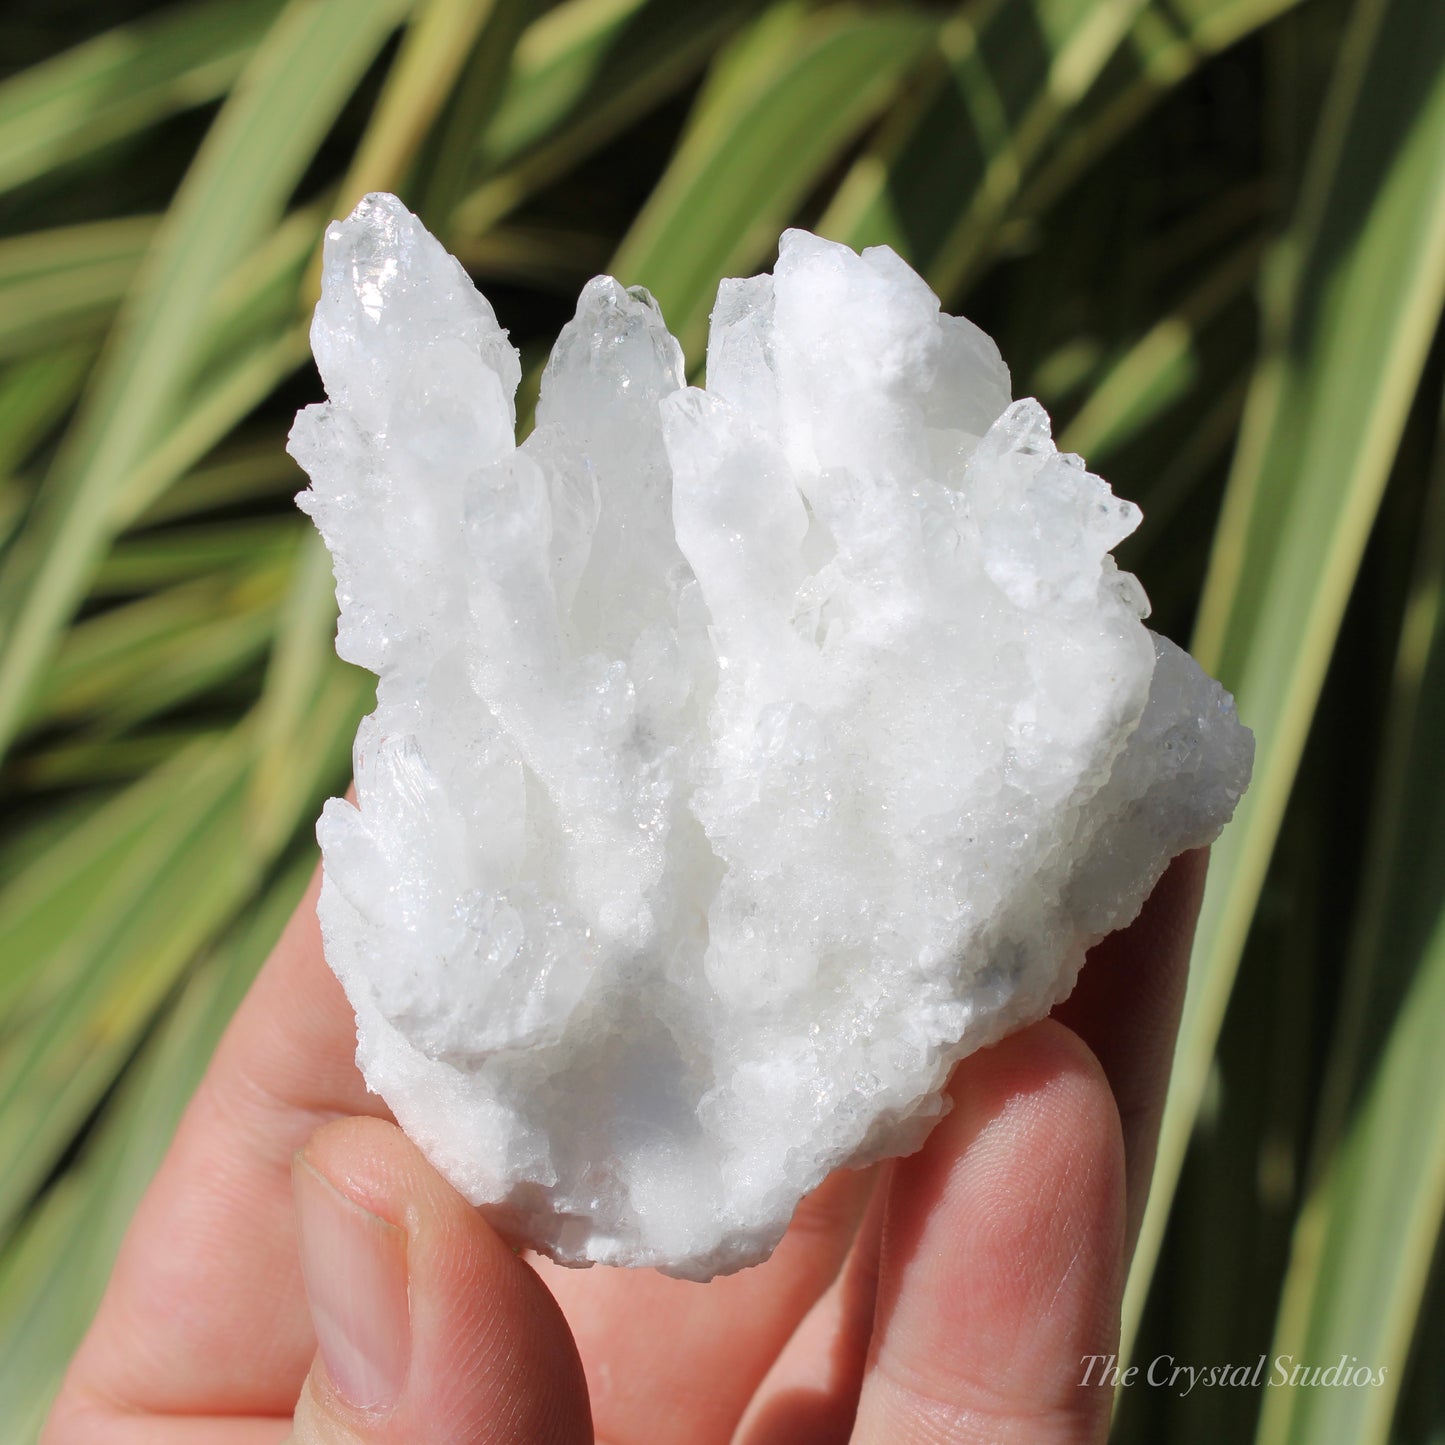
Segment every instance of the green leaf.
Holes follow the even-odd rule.
[[[92,715],[103,721],[108,731],[118,731],[197,693],[263,654],[274,633],[278,605],[284,595],[285,555],[268,566],[253,565],[229,574],[223,572],[159,591],[73,625],[40,693],[31,725],[73,722]],[[287,552],[294,551],[295,533]]]
[[[1091,460],[1126,443],[1193,384],[1197,369],[1196,347],[1199,333],[1250,286],[1257,274],[1262,248],[1259,238],[1251,238],[1205,276],[1176,310],[1156,321],[1107,371],[1059,438],[1060,449],[1077,452]]]
[[[564,294],[570,303],[576,278],[601,273],[609,263],[613,240],[602,232],[566,228],[558,224],[530,225],[500,223],[474,238],[460,236],[451,249],[472,275],[510,282],[520,282]]]
[[[450,236],[452,215],[470,180],[479,137],[484,136],[501,103],[506,76],[515,58],[517,43],[534,9],[528,0],[491,0],[486,18],[472,40],[472,53],[462,63],[459,82],[444,112],[423,146],[418,146],[413,188],[417,213],[435,234]]]
[[[326,679],[349,670],[334,653],[336,610],[331,557],[318,535],[308,527],[294,564],[262,694],[258,706],[258,757],[248,802],[259,827],[273,846],[285,840],[281,834],[290,817],[289,799],[307,788],[307,757],[294,743]]]
[[[248,569],[268,572],[291,559],[302,530],[294,517],[259,520],[225,520],[197,526],[175,527],[124,537],[116,542],[98,572],[90,597],[142,594],[210,576],[229,576]]]
[[[695,106],[675,156],[616,253],[611,269],[625,282],[639,282],[651,289],[679,340],[696,355],[719,276],[749,273],[768,256],[783,225],[847,146],[889,103],[903,73],[916,62],[936,28],[928,16],[909,10],[866,10],[837,6],[813,13],[798,4],[775,5],[720,55]]]
[[[1152,1191],[1126,1303],[1126,1343],[1137,1325],[1231,988],[1342,616],[1445,296],[1445,58],[1445,8],[1415,0],[1367,0],[1345,42],[1294,223],[1274,256],[1265,281],[1266,337],[1216,541],[1196,638],[1196,653],[1235,691],[1241,716],[1256,732],[1258,747],[1253,785],[1214,851]]]
[[[116,525],[116,490],[164,435],[208,346],[208,318],[217,289],[272,227],[345,101],[407,8],[403,0],[292,0],[254,54],[208,134],[160,228],[83,412],[69,435],[35,513],[0,571],[0,624],[5,630],[0,662],[0,749],[10,741],[63,624],[82,594],[101,551]]]
[[[237,355],[283,345],[286,333],[301,337],[305,329],[296,325],[301,309],[301,284],[308,258],[316,251],[330,207],[323,200],[290,212],[218,281],[208,309],[195,360],[172,409],[172,430],[185,424],[189,410],[205,401],[218,379],[235,371]],[[120,518],[130,520],[124,504],[129,495],[121,490]]]
[[[1389,1440],[1391,1419],[1409,1355],[1411,1339],[1445,1212],[1445,1071],[1440,1068],[1438,1022],[1445,1014],[1445,916],[1443,912],[1404,999],[1378,1071],[1321,1185],[1301,1215],[1299,1266],[1317,1276],[1310,1314],[1298,1336],[1290,1329],[1274,1354],[1295,1362],[1333,1365],[1343,1357],[1355,1368],[1381,1372],[1375,1386],[1330,1391],[1301,1385],[1269,1391],[1258,1438],[1262,1444],[1368,1445]]]
[[[478,36],[493,9],[495,0],[421,0],[412,16],[402,45],[339,190],[338,213],[346,215],[367,192],[397,189],[448,98]]]
[[[117,1074],[159,1004],[191,958],[257,883],[260,861],[244,845],[240,814],[248,744],[243,732],[198,755],[184,755],[175,771],[185,790],[137,840],[134,849],[110,871],[104,889],[86,900],[58,940],[42,974],[35,975],[11,1022],[24,1021],[24,1032],[7,1038],[0,1054],[0,1236],[8,1229]]]
[[[111,796],[78,799],[44,812],[5,836],[0,866],[0,1039],[12,1028],[10,1014],[16,996],[43,965],[55,943],[82,913],[84,901],[100,887],[137,838],[176,796],[174,768],[156,770],[134,786]]]
[[[250,412],[305,361],[308,354],[306,327],[299,325],[273,339],[266,339],[230,358],[224,368],[211,376],[203,394],[191,402],[150,452],[138,460],[129,473],[113,480],[116,529],[132,522],[154,507],[176,480],[198,464]]]
[[[1010,208],[1014,215],[1035,216],[1048,209],[1126,132],[1139,123],[1163,96],[1189,78],[1204,62],[1299,5],[1302,0],[1155,0],[1138,15],[1126,39],[1106,65],[1067,126],[1063,127]]]
[[[633,49],[635,42],[651,34],[653,27],[641,22],[649,7],[644,0],[565,0],[534,20],[518,43],[496,116],[482,139],[481,152],[488,169],[496,169],[539,143],[551,139],[562,122],[590,108],[586,103],[611,55]],[[666,21],[666,12],[658,6],[653,20]]]
[[[179,725],[152,729],[119,738],[81,738],[47,745],[25,754],[11,764],[11,777],[16,788],[38,792],[56,789],[91,789],[97,785],[128,784],[165,765],[185,749],[200,743],[218,743],[224,736],[224,728]]]
[[[21,1030],[21,996],[29,990],[31,1009],[65,992],[71,979],[64,969],[77,946],[75,939],[93,925],[91,921],[128,905],[130,893],[144,894],[149,870],[172,843],[166,831],[183,827],[190,792],[215,773],[215,758],[235,759],[235,752],[197,746],[184,752],[60,834],[46,839],[34,856],[19,860],[19,870],[0,892],[0,1041],[8,1045]],[[37,978],[45,987],[36,993]]]
[[[375,702],[376,679],[370,672],[342,663],[329,649],[326,664],[315,669],[313,691],[305,698],[288,697],[278,679],[290,681],[284,656],[267,683],[274,683],[272,697],[264,697],[258,709],[258,755],[247,795],[245,819],[248,836],[267,853],[292,836],[300,822],[314,818],[326,797],[344,789],[351,776],[353,744],[359,721]],[[284,754],[267,753],[268,726],[274,727],[276,714],[286,717],[285,706],[291,706],[296,725]]]
[[[1146,0],[1038,0],[1030,5],[998,3],[963,7],[941,31],[931,73],[896,110],[877,141],[851,168],[816,229],[853,246],[888,244],[915,264],[944,298],[957,293],[985,255],[999,224],[1034,166],[1098,77],[1142,11]]]
[[[260,499],[292,494],[306,481],[301,471],[278,444],[279,437],[264,434],[228,444],[203,463],[181,474],[139,511],[134,520],[136,525],[147,526],[191,518]]]
[[[79,393],[93,356],[91,348],[83,345],[44,351],[8,368],[0,377],[0,477],[12,475],[64,414]]]
[[[217,938],[255,890],[278,851],[275,840],[288,838],[326,788],[344,778],[351,739],[375,679],[357,669],[340,667],[322,676],[292,740],[300,786],[258,809],[252,779],[257,757],[257,719],[248,716],[222,740],[199,743],[124,794],[73,837],[62,838],[0,897],[0,996],[12,994],[0,1038],[0,1237],[4,1236],[79,1127],[112,1083],[162,1000],[185,973],[198,951]],[[42,965],[23,946],[43,938],[51,950]]]
[[[6,80],[0,87],[0,190],[13,188],[149,126],[171,114],[218,98],[231,86],[280,7],[280,0],[214,0],[210,3],[179,6],[148,19],[114,29]]]
[[[482,236],[493,224],[606,145],[649,109],[685,85],[763,0],[691,0],[685,7],[672,0],[564,0],[529,26],[516,45],[510,74],[495,115],[482,134],[475,167],[487,178],[455,207],[451,235],[460,243]]]
[[[0,240],[0,361],[23,356],[75,338],[97,334],[107,325],[131,283],[156,227],[152,217],[139,217],[52,229]]]
[[[191,405],[153,452],[141,459],[128,476],[110,479],[117,496],[114,515],[117,525],[137,517],[164,495],[169,486],[203,457],[290,372],[300,365],[307,353],[305,328],[295,327],[277,340],[261,344],[230,359],[228,369],[213,377],[203,397]],[[32,702],[23,713],[16,710],[12,726],[20,730],[43,711],[43,705]],[[44,673],[33,687],[44,689]],[[236,478],[220,474],[234,486]]]
[[[1386,1441],[1445,1208],[1445,1071],[1440,1065],[1436,1026],[1445,1006],[1445,778],[1435,761],[1445,713],[1445,451],[1442,431],[1400,638],[1365,861],[1366,874],[1316,1126],[1317,1167],[1299,1217],[1276,1330],[1274,1354],[1333,1363],[1343,1353],[1386,1373],[1382,1387],[1345,1391],[1324,1410],[1319,1389],[1273,1389],[1265,1400],[1258,1438],[1261,1445],[1321,1441],[1361,1445]]]

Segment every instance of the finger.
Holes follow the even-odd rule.
[[[432,1167],[393,1124],[358,1118],[322,1128],[295,1162],[295,1188],[302,1267],[319,1350],[296,1409],[294,1445],[589,1445],[593,1438],[585,1384],[575,1346],[559,1309],[533,1271]]]
[[[1127,1174],[1126,1257],[1131,1256],[1145,1209],[1186,984],[1191,946],[1207,871],[1208,849],[1181,854],[1168,868],[1133,924],[1109,936],[1093,949],[1071,996],[1053,1014],[1081,1037],[1099,1061],[1112,1088],[1122,1123]]]
[[[181,1121],[174,1143],[132,1221],[96,1319],[69,1372],[60,1405],[116,1417],[289,1416],[315,1349],[297,1259],[291,1185],[291,1158],[320,1125],[338,1117],[386,1112],[356,1071],[354,1021],[343,993],[323,961],[315,910],[317,879],[306,896],[226,1032],[206,1076]]]
[[[734,1438],[737,1445],[794,1445],[801,1440],[813,1445],[842,1445],[851,1435],[873,1322],[883,1221],[891,1176],[891,1166],[881,1167],[864,1216],[843,1267],[829,1289],[819,1298],[785,1346],[752,1399]]]
[[[1109,1393],[1079,1386],[1082,1357],[1115,1349],[1123,1278],[1124,1173],[1120,1125],[1106,1078],[1086,1046],[1063,1026],[1049,1019],[961,1062],[949,1087],[955,1104],[919,1153],[897,1164],[888,1197],[873,1335],[853,1438],[864,1445],[927,1442],[1048,1445],[1101,1440],[1108,1431]]]
[[[612,1445],[719,1445],[730,1440],[749,1401],[800,1321],[839,1273],[869,1195],[873,1171],[840,1170],[802,1202],[782,1243],[767,1262],[703,1285],[670,1278],[651,1270],[569,1270],[538,1260],[537,1269],[562,1306],[583,1355],[598,1439]]]

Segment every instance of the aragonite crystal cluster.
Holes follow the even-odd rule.
[[[682,353],[648,294],[600,277],[588,284],[545,369],[534,432],[514,445],[518,354],[461,267],[395,198],[375,194],[329,231],[312,345],[330,400],[299,414],[290,447],[312,480],[300,498],[335,557],[341,656],[378,674],[377,706],[355,739],[357,804],[332,799],[318,824],[326,871],[320,909],[328,958],[355,1009],[364,1076],[441,1171],[507,1230],[563,1262],[650,1265],[700,1280],[765,1258],[803,1195],[836,1167],[914,1150],[940,1115],[944,1082],[957,1059],[1043,1014],[1070,991],[1089,945],[1134,917],[1169,858],[1215,837],[1246,786],[1253,746],[1228,697],[1186,654],[1146,630],[1144,591],[1109,555],[1141,513],[1054,444],[1038,403],[1011,400],[1008,373],[988,336],[941,309],[925,283],[888,248],[854,252],[797,230],[784,235],[773,275],[723,283],[712,318],[705,391],[686,385]]]

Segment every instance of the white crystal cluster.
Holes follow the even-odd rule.
[[[1246,786],[1253,746],[1228,697],[1186,654],[1144,629],[1145,594],[1109,555],[1141,515],[1054,443],[1038,403],[1014,401],[997,348],[969,321],[944,315],[925,283],[886,247],[862,253],[790,230],[773,275],[723,283],[713,315],[705,392],[685,385],[683,357],[650,296],[603,277],[588,284],[545,369],[534,433],[513,444],[518,355],[460,266],[395,198],[375,194],[329,231],[313,345],[330,401],[299,414],[290,447],[312,479],[301,498],[336,559],[342,656],[378,674],[378,704],[355,740],[357,804],[332,799],[318,826],[326,863],[321,913],[328,957],[355,1008],[364,1076],[441,1171],[506,1229],[566,1263],[650,1264],[698,1280],[766,1257],[801,1197],[835,1167],[913,1150],[942,1112],[940,1091],[955,1060],[1044,1013],[1071,990],[1087,946],[1134,917],[1170,857],[1214,838]]]

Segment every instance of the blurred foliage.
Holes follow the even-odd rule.
[[[1119,1441],[1425,1442],[1445,1431],[1437,1354],[1445,1317],[1437,1254],[1445,1188],[1445,781],[1439,749],[1445,718],[1445,343],[1445,8],[1436,0],[686,0],[201,0],[177,4],[20,0],[7,8],[0,105],[0,1407],[10,1439],[30,1439],[103,1284],[124,1226],[219,1033],[305,883],[318,802],[346,785],[351,736],[372,684],[333,656],[330,569],[290,497],[302,480],[281,449],[292,412],[319,394],[304,340],[322,225],[370,189],[395,189],[470,267],[536,372],[582,281],[604,268],[655,291],[697,366],[717,278],[768,267],[782,226],[802,223],[854,245],[891,243],[999,340],[1021,395],[1038,394],[1073,447],[1150,516],[1121,557],[1147,584],[1159,629],[1187,641],[1233,690],[1260,743],[1254,790],[1216,850],[1151,1204],[1125,1312],[1133,1358],[1252,1364],[1261,1356],[1386,1369],[1384,1389],[1128,1390],[1116,1418]]]

